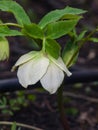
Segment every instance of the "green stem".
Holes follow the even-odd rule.
[[[91,32],[89,33],[85,39],[85,41],[89,41],[88,40],[97,30],[98,32],[98,28],[95,29]]]
[[[65,115],[64,107],[63,104],[64,106],[63,101],[63,84],[58,90],[57,95],[58,107],[60,115],[60,119],[63,126],[64,130],[70,130],[70,125],[69,127],[68,121]]]
[[[14,23],[1,23],[0,26],[14,26],[20,28],[22,28],[22,26],[18,24]]]
[[[45,52],[45,44],[46,40],[47,39],[43,38],[42,47],[42,51]]]

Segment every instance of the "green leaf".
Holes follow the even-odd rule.
[[[77,61],[79,51],[78,44],[76,43],[71,42],[73,41],[69,41],[65,46],[65,47],[63,51],[62,57],[63,57],[64,62],[68,68],[69,67],[72,66],[74,63],[75,65],[76,59]]]
[[[54,40],[50,39],[47,39],[46,42],[45,46],[46,48],[46,52],[56,59],[59,57],[61,48],[59,44]]]
[[[28,99],[29,100],[34,102],[36,99],[36,95],[29,94],[27,97]]]
[[[76,116],[78,113],[79,112],[77,108],[71,107],[72,108],[67,108],[65,109],[66,113],[72,116]]]
[[[15,121],[11,127],[11,130],[16,130],[17,126],[16,127],[16,123]]]
[[[15,114],[10,110],[8,109],[3,109],[2,112],[2,114],[8,115],[12,115],[11,116]]]
[[[30,24],[31,23],[29,18],[25,11],[24,10],[19,4],[14,1],[3,0],[5,1],[0,1],[0,9],[3,11],[5,11],[13,13],[17,21],[20,25],[26,24]]]
[[[98,38],[92,37],[88,39],[90,40],[88,41],[91,41],[97,43],[98,42]]]
[[[69,20],[81,19],[82,17],[82,16],[70,14],[66,14],[62,17],[61,18],[60,20],[66,20],[71,19]]]
[[[59,20],[60,19],[65,15],[71,14],[72,15],[76,15],[85,13],[87,11],[85,11],[81,9],[80,9],[69,7],[68,6],[63,9],[58,9],[50,12],[43,17],[39,23],[40,27],[43,28],[48,24]]]
[[[22,30],[23,33],[31,37],[37,39],[35,38],[39,39],[43,39],[44,35],[43,31],[41,30],[39,26],[33,23],[29,25],[27,25],[25,24],[23,29]]]
[[[46,34],[45,32],[46,36],[46,37],[53,39],[56,39],[64,35],[69,33],[75,26],[77,24],[78,20],[68,20],[64,21],[60,21],[52,23],[48,25],[47,26],[45,30],[46,30]]]
[[[78,35],[76,40],[79,41],[84,37],[87,31],[88,30],[85,30],[83,31]]]
[[[0,37],[9,36],[17,36],[24,35],[22,33],[16,30],[12,30],[10,29],[6,26],[0,25]]]
[[[1,105],[6,106],[7,105],[7,101],[6,97],[3,96],[1,100],[0,98],[0,106],[3,106]]]

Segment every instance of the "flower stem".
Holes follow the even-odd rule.
[[[69,127],[68,121],[65,115],[64,107],[63,104],[64,106],[63,101],[63,85],[58,89],[57,96],[58,106],[60,115],[60,119],[63,126],[64,130],[70,130],[70,125]]]
[[[44,38],[43,37],[42,47],[42,51],[45,52],[45,43],[46,39]]]

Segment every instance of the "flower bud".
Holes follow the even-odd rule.
[[[8,42],[6,38],[2,37],[1,39],[0,37],[0,61],[1,61],[5,60],[9,58],[9,46]]]

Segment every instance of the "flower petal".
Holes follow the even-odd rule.
[[[61,57],[60,56],[57,60],[52,57],[49,58],[53,61],[51,62],[55,62],[53,63],[55,64],[67,74],[67,76],[71,76],[72,74],[67,68],[63,61]]]
[[[62,70],[54,64],[52,63],[50,63],[50,64],[47,71],[43,77],[42,77],[40,81],[44,89],[45,89],[51,93],[51,94],[55,93],[60,86],[64,78],[64,74]]]
[[[49,64],[49,59],[48,59],[45,57],[41,57],[39,58],[37,57],[32,60],[24,64],[19,67],[17,75],[19,79],[20,84],[26,88],[29,84],[30,85],[34,84],[40,80],[41,78],[45,73]]]
[[[12,68],[12,72],[13,71],[18,67],[16,66],[19,66],[27,62],[35,57],[39,54],[37,51],[32,51],[28,53],[21,56]]]

